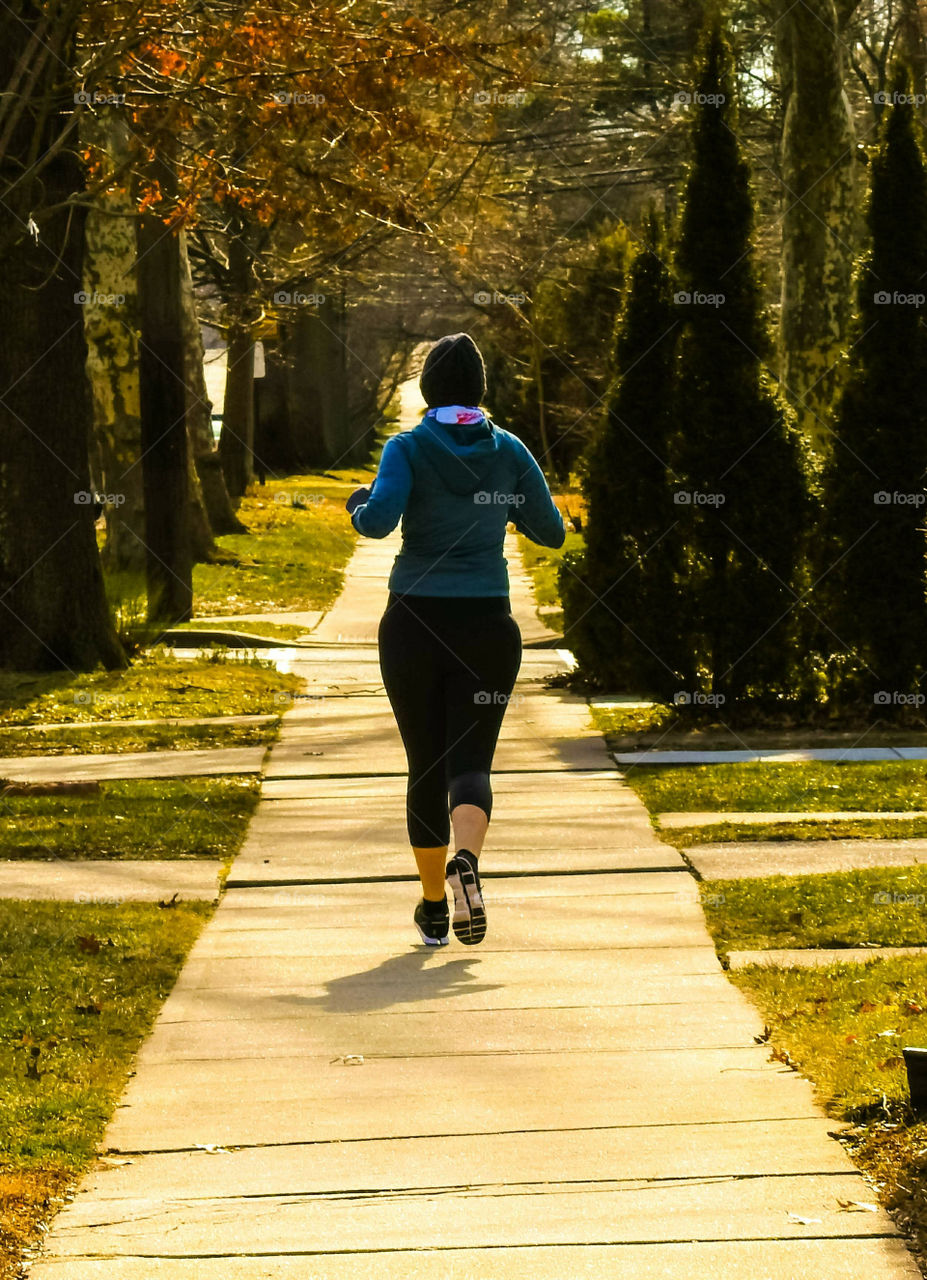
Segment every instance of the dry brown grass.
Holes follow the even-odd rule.
[[[20,1280],[25,1275],[23,1264],[40,1246],[50,1220],[77,1182],[73,1171],[50,1165],[34,1169],[18,1170],[0,1165],[0,1280]]]

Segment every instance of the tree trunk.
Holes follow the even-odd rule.
[[[127,663],[107,606],[90,499],[89,446],[92,410],[82,309],[74,300],[82,285],[84,215],[73,205],[46,215],[44,209],[66,202],[83,189],[83,176],[75,145],[65,146],[34,175],[35,157],[43,157],[73,116],[73,80],[60,69],[73,58],[74,30],[57,31],[54,55],[34,33],[45,25],[41,8],[24,2],[0,14],[0,88],[9,85],[18,65],[37,76],[0,162],[0,181],[7,194],[2,248],[3,288],[0,292],[0,329],[3,333],[0,412],[0,666],[9,669],[94,669],[100,662],[111,669]]]
[[[205,382],[202,331],[196,314],[191,272],[190,286],[182,289],[185,358],[187,373],[187,425],[193,448],[194,463],[205,509],[212,535],[217,536],[247,532],[246,528],[236,516],[226,486],[220,457],[216,448],[212,427],[212,408]],[[185,237],[182,242],[182,257],[185,261],[185,279],[189,265]]]
[[[247,245],[241,232],[231,237],[229,247],[229,270],[232,293],[230,303],[231,319],[229,324],[226,384],[222,429],[219,442],[219,451],[229,495],[234,499],[242,497],[253,478],[254,414],[254,345],[247,313],[251,268]]]
[[[192,563],[189,528],[189,490],[179,228],[168,229],[161,219],[146,211],[138,220],[138,285],[141,316],[140,389],[147,550],[148,620],[169,625],[192,617]],[[165,192],[173,189],[173,174],[165,142],[151,170]]]
[[[238,519],[227,490],[221,459],[217,450],[210,454],[200,454],[196,456],[195,463],[212,529],[216,536],[220,536],[247,532],[247,527]]]
[[[541,455],[538,460],[539,464],[544,468],[550,468],[553,461],[550,455],[550,447],[547,429],[541,343],[539,338],[532,328],[531,339],[532,369],[534,378],[537,400],[539,438],[541,446]]]
[[[281,338],[275,346],[265,343],[265,373],[263,378],[255,381],[257,386],[255,429],[256,452],[265,462],[267,466],[285,472],[296,471],[301,461],[294,437],[290,411],[289,388],[291,373],[284,354],[287,348],[285,326],[280,324]]]
[[[855,139],[851,112],[843,86],[842,44],[833,0],[812,0],[798,5],[785,5],[776,26],[778,55],[785,107],[781,153],[784,210],[782,233],[782,294],[779,337],[780,375],[784,391],[796,410],[799,425],[820,448],[826,444],[840,387],[839,369],[852,307],[852,274],[855,239]]]
[[[913,92],[923,96],[927,90],[927,0],[902,0],[902,8],[899,32],[899,49],[910,64]],[[923,120],[925,115],[924,104],[922,100],[918,108],[918,115]]]
[[[312,361],[315,368],[321,429],[328,467],[345,467],[364,459],[358,448],[358,440],[351,431],[348,408],[344,302],[342,294],[335,297],[327,297],[314,308],[314,323],[308,329]]]
[[[115,192],[101,197],[100,205],[87,213],[83,283],[88,299],[83,310],[94,415],[94,472],[99,489],[114,500],[105,502],[106,537],[102,554],[107,571],[144,576],[146,557],[139,390],[138,303],[135,269],[137,253],[134,203],[125,193]],[[124,155],[125,123],[116,112],[108,112],[100,129],[95,128],[95,117],[85,118],[86,134],[118,159]]]
[[[217,549],[196,463],[197,450],[206,448],[212,453],[211,408],[205,381],[202,333],[196,311],[192,277],[185,236],[181,232],[179,250],[181,277],[180,281],[186,415],[188,454],[187,469],[189,488],[189,508],[191,551],[194,562],[210,562],[216,557]]]
[[[307,306],[295,312],[285,329],[284,348],[287,375],[286,404],[287,417],[301,464],[316,468],[326,468],[332,461],[326,438],[323,416],[321,382],[324,376],[319,367],[317,335],[318,319]]]

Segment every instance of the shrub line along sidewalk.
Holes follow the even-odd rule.
[[[312,693],[357,690],[357,696],[301,701],[287,715],[268,764],[263,795],[232,874],[245,888],[229,889],[194,947],[146,1045],[103,1143],[110,1153],[54,1222],[31,1280],[357,1280],[426,1280],[438,1265],[448,1280],[537,1280],[598,1275],[676,1280],[707,1272],[731,1280],[778,1274],[810,1280],[916,1280],[921,1274],[886,1212],[847,1213],[847,1206],[873,1200],[799,1075],[771,1058],[758,1014],[721,971],[692,880],[678,854],[657,839],[644,807],[612,766],[582,698],[540,683],[565,665],[551,649],[528,650],[496,754],[495,817],[485,856],[490,935],[479,948],[420,948],[410,918],[420,891],[409,881],[356,883],[356,877],[411,874],[401,794],[402,748],[378,680],[374,637],[393,539],[359,546],[343,596],[319,629],[347,638],[339,655],[322,649],[293,663]],[[525,579],[511,553],[515,615],[527,630],[537,624]],[[375,759],[383,777],[351,777]]]

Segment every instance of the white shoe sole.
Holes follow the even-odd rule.
[[[454,896],[454,910],[452,918],[452,925],[455,936],[466,945],[476,945],[484,939],[486,932],[486,913],[477,876],[470,869],[466,863],[459,863],[454,858],[448,865],[446,877]]]
[[[417,930],[424,944],[431,947],[447,946],[449,942],[448,936],[438,939],[427,936],[415,921]]]

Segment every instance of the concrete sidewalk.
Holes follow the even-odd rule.
[[[726,763],[744,763],[764,761],[771,763],[847,762],[912,761],[927,759],[927,747],[848,747],[750,750],[716,749],[642,749],[637,751],[612,753],[612,759],[623,768],[633,765],[710,765]]]
[[[642,806],[619,777],[581,699],[543,688],[543,675],[564,668],[556,649],[529,650],[497,755],[496,812],[485,856],[489,933],[482,947],[420,948],[410,915],[419,895],[402,825],[404,761],[371,647],[395,540],[360,543],[342,600],[319,626],[320,641],[342,638],[345,647],[306,654],[296,664],[318,698],[289,711],[267,767],[264,794],[227,892],[167,1001],[104,1140],[111,1154],[56,1219],[33,1280],[416,1280],[636,1278],[744,1280],[914,1280],[921,1275],[887,1215],[866,1207],[875,1197],[829,1133],[807,1083],[754,1042],[762,1021],[722,972],[703,922],[695,884],[678,854],[658,841]],[[530,634],[534,610],[519,586],[515,615]]]
[[[3,780],[34,782],[160,778],[192,776],[210,776],[260,773],[267,747],[261,745],[254,747],[180,750],[176,749],[118,753],[95,753],[47,756],[0,757],[0,787]]]
[[[175,893],[180,901],[213,901],[218,898],[222,861],[217,859],[163,860],[122,859],[66,861],[58,859],[34,860],[0,861],[0,899],[72,901],[89,904],[133,902],[156,902],[170,899]]]

